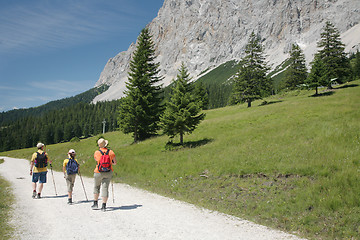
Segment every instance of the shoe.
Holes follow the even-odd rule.
[[[95,209],[98,209],[98,202],[97,201],[95,202],[94,200],[94,204],[90,207],[94,210]]]
[[[105,212],[106,210],[106,203],[103,203],[102,206],[101,211]]]
[[[41,193],[38,193],[37,195],[37,199],[40,199],[41,197]]]
[[[74,203],[72,202],[72,198],[69,198],[68,200],[68,204],[72,205],[70,204]]]
[[[34,199],[36,196],[36,191],[33,191],[32,198]]]

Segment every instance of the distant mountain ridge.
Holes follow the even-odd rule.
[[[326,21],[331,21],[340,32],[346,45],[346,51],[354,51],[360,47],[360,0],[352,0],[244,0],[165,0],[157,16],[148,26],[152,34],[156,50],[156,61],[160,63],[161,73],[164,77],[164,86],[168,85],[175,76],[180,65],[184,62],[192,77],[197,78],[202,73],[226,62],[240,59],[243,55],[244,47],[248,40],[249,34],[253,31],[260,34],[270,64],[275,67],[283,62],[287,57],[291,44],[296,43],[303,49],[308,63],[312,60],[313,54],[317,51],[316,43],[320,38],[320,33]],[[117,99],[123,96],[131,55],[136,48],[133,42],[128,50],[120,53],[107,62],[96,85],[108,84],[110,88],[95,98],[93,102]]]

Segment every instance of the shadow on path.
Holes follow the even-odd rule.
[[[139,205],[135,204],[133,205],[126,206],[116,207],[107,207],[107,211],[111,211],[122,210],[133,210],[143,206],[144,205]]]

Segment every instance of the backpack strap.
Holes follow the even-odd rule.
[[[103,155],[105,154],[99,149],[100,153]]]

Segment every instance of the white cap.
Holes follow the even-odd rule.
[[[43,147],[44,145],[44,144],[39,142],[37,145],[38,150],[39,149]]]
[[[75,150],[73,149],[71,149],[67,152],[70,154],[76,154]]]

